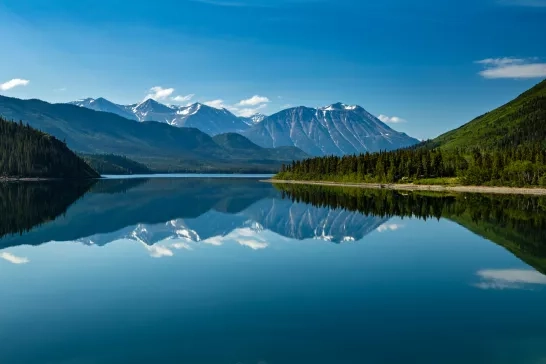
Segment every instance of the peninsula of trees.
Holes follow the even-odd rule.
[[[388,152],[370,153],[338,157],[332,156],[308,159],[283,166],[280,172],[274,178],[280,180],[305,180],[343,182],[382,183],[453,184],[527,187],[528,186],[546,186],[546,79],[507,104],[433,140],[427,141],[411,148]]]
[[[19,123],[8,121],[0,117],[0,179],[35,178],[81,179],[97,178],[101,176],[67,147],[65,143],[49,135],[34,129],[20,122]]]

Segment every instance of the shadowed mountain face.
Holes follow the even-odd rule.
[[[170,252],[162,247],[167,243],[172,247],[189,249],[198,244],[220,245],[229,238],[254,249],[268,247],[268,234],[291,240],[315,239],[335,243],[358,242],[374,231],[388,227],[387,221],[393,217],[449,219],[505,248],[541,272],[546,272],[546,247],[543,237],[546,226],[546,199],[542,197],[469,195],[424,195],[413,193],[403,195],[397,192],[296,185],[280,185],[276,187],[250,179],[191,178],[187,179],[146,179],[102,180],[92,186],[72,187],[61,184],[0,184],[0,204],[10,213],[2,214],[0,248],[28,245],[38,245],[54,241],[65,241],[102,246],[121,239],[133,241],[143,245],[154,257]]]

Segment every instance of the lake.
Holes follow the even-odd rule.
[[[57,182],[0,184],[0,302],[0,364],[52,363],[75,364],[103,363],[211,363],[242,364],[311,363],[546,363],[546,198],[527,196],[442,195],[347,189],[315,186],[276,186],[246,178],[155,178],[109,179],[77,185]]]

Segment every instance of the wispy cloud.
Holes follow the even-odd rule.
[[[0,258],[1,258],[11,263],[16,264],[24,264],[29,263],[30,260],[28,258],[24,257],[19,257],[12,254],[8,252],[4,252],[0,253]]]
[[[390,117],[386,115],[380,114],[378,117],[379,120],[385,123],[404,123],[408,121],[404,119],[396,116],[394,116]]]
[[[194,94],[190,94],[186,95],[178,95],[174,97],[171,98],[172,101],[179,103],[181,103],[189,101],[196,95]]]
[[[212,100],[203,102],[203,104],[204,104],[211,107],[219,109],[226,108],[229,106],[225,105],[224,100],[222,99],[215,99],[217,100]]]
[[[28,85],[30,81],[29,80],[16,78],[17,79],[12,79],[4,83],[0,84],[0,90],[5,91],[9,90],[15,87]]]
[[[504,5],[513,6],[534,7],[546,7],[546,0],[499,0],[499,4]]]
[[[248,99],[242,100],[237,104],[240,106],[255,106],[261,104],[268,103],[270,102],[269,98],[263,96],[255,95]]]
[[[377,229],[378,232],[395,231],[400,229],[403,228],[403,225],[397,224],[384,224],[380,226]]]
[[[211,5],[217,6],[230,7],[239,7],[254,6],[250,4],[245,2],[237,1],[232,1],[212,0],[190,0],[188,1],[194,2]]]
[[[164,100],[168,98],[168,97],[172,95],[175,89],[173,88],[164,88],[160,86],[155,86],[151,88],[150,89],[144,99],[145,100],[152,99],[156,101]]]
[[[482,289],[525,289],[530,288],[530,285],[546,285],[546,276],[534,270],[514,269],[489,269],[485,270],[481,270],[476,273],[478,277],[480,277],[482,281],[473,285],[476,287]]]
[[[259,113],[260,110],[262,110],[268,106],[265,103],[254,108],[247,108],[239,109],[235,110],[238,116],[249,117]]]
[[[502,58],[490,58],[477,61],[475,63],[482,65],[485,69],[478,73],[483,77],[489,79],[494,79],[507,78],[518,79],[539,78],[546,77],[546,63],[537,62],[537,58],[525,58],[504,57]]]
[[[242,100],[235,104],[226,104],[223,99],[219,99],[202,102],[206,105],[215,108],[222,109],[226,109],[238,116],[249,117],[257,113],[261,110],[265,109],[270,101],[267,97],[256,95],[250,98]]]

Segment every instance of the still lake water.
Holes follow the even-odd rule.
[[[437,196],[378,191],[289,186],[284,191],[255,179],[221,178],[166,178],[158,179],[107,179],[84,187],[53,182],[42,184],[0,184],[0,237],[0,364],[52,363],[75,364],[106,363],[224,363],[228,364],[335,363],[546,363],[546,275],[546,234],[546,199],[533,197],[494,197],[475,195]]]

